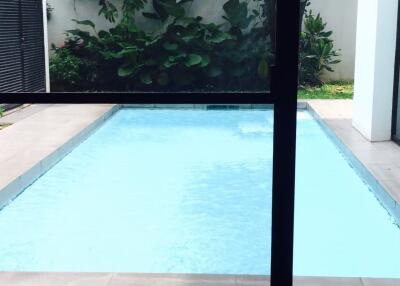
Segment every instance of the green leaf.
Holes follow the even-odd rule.
[[[70,34],[78,36],[82,38],[86,37],[90,37],[90,33],[85,31],[82,31],[78,29],[74,29],[70,30],[65,31]]]
[[[118,69],[118,75],[121,77],[127,77],[133,75],[137,70],[137,66],[123,66]]]
[[[95,25],[92,21],[88,20],[78,21],[80,20],[73,19],[71,20],[77,23],[77,24],[89,26],[93,28],[94,29],[95,29]]]
[[[176,3],[176,0],[153,0],[153,7],[155,11],[160,18],[163,22],[170,16],[172,16],[176,18],[179,18],[184,16],[185,12],[184,8]]]
[[[226,40],[231,39],[232,39],[231,35],[227,33],[220,31],[216,31],[209,39],[209,41],[212,43],[220,43]]]
[[[163,64],[164,67],[168,69],[169,68],[176,65],[177,63],[173,60],[175,59],[170,60],[172,59],[167,59]]]
[[[166,12],[172,16],[176,17],[177,18],[182,17],[185,13],[185,12],[184,8],[178,5],[174,4],[172,4],[162,3]]]
[[[207,55],[202,55],[202,60],[200,64],[200,67],[205,67],[209,65],[210,61],[210,57]]]
[[[99,38],[105,38],[109,36],[109,33],[103,30],[99,31],[98,34]]]
[[[269,68],[268,63],[264,57],[259,63],[257,71],[259,77],[263,79],[267,78],[269,74]]]
[[[334,72],[334,71],[331,67],[327,66],[325,67],[327,71],[328,70],[330,72]]]
[[[202,61],[202,57],[200,55],[196,54],[192,54],[194,53],[190,54],[189,54],[185,61],[185,65],[188,67],[189,67],[200,64]]]
[[[152,83],[153,82],[151,77],[150,73],[146,72],[145,73],[141,73],[140,76],[140,80],[143,84],[148,85]]]
[[[155,13],[145,12],[143,12],[142,15],[147,18],[157,20],[161,20],[160,16]]]
[[[193,2],[193,0],[182,0],[176,4],[180,5],[184,4],[188,2]]]
[[[122,51],[116,52],[112,52],[102,53],[106,55],[107,55],[108,58],[114,58],[119,59],[124,57],[125,56],[136,56],[138,51],[139,50],[135,47],[126,47],[121,50]]]
[[[163,46],[166,50],[171,51],[177,50],[178,46],[176,43],[166,42],[163,45]]]
[[[169,15],[161,3],[164,0],[153,0],[153,8],[161,20],[162,21],[164,22],[169,16]]]
[[[228,0],[223,6],[224,12],[225,10],[226,16],[227,17],[223,17],[228,20],[232,27],[237,27],[241,29],[243,29],[247,28],[250,23],[255,17],[256,16],[252,15],[248,16],[248,6],[247,2],[241,2],[238,0]]]

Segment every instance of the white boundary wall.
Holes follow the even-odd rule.
[[[315,14],[320,13],[324,21],[327,22],[327,29],[333,31],[334,44],[337,49],[341,49],[340,53],[342,62],[333,66],[334,71],[333,73],[327,72],[324,77],[325,79],[336,80],[352,80],[354,77],[355,55],[356,34],[357,16],[357,0],[311,0],[311,6],[307,9],[311,9]],[[359,0],[362,1],[369,1],[367,0]]]

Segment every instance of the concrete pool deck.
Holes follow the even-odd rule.
[[[114,112],[119,108],[115,105],[30,105],[20,109],[0,119],[0,123],[12,123],[12,125],[0,131],[0,207],[5,204],[60,160]],[[307,107],[320,119],[321,124],[326,125],[332,132],[331,136],[337,136],[341,144],[353,152],[355,163],[374,175],[369,177],[369,183],[381,188],[380,198],[391,211],[399,210],[400,193],[400,164],[400,147],[392,142],[370,143],[359,134],[351,125],[351,101],[345,100],[313,100],[306,103]],[[102,285],[109,286],[141,285],[146,286],[195,285],[199,286],[224,285],[269,285],[269,276],[228,275],[211,275],[108,273],[53,273],[39,272],[35,273],[19,272],[0,272],[0,285],[23,286],[39,285],[44,286],[65,286],[69,285],[80,286]],[[400,285],[400,279],[344,278],[316,277],[294,277],[294,286],[373,286]],[[186,108],[192,107],[186,104]]]
[[[197,274],[146,274],[124,273],[58,273],[52,272],[48,273],[44,272],[39,273],[9,272],[0,272],[0,281],[1,285],[21,286],[112,286],[270,286],[270,281],[269,276],[245,275],[219,275]],[[400,286],[400,281],[393,279],[352,278],[310,277],[294,277],[294,286]]]

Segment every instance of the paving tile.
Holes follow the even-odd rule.
[[[24,273],[20,272],[6,273],[0,273],[0,285],[15,286],[108,286],[111,279],[112,275],[111,273]]]
[[[393,163],[388,163],[390,164],[371,164],[368,166],[369,168],[373,173],[376,178],[380,181],[387,181],[400,182],[400,167],[399,167]]]
[[[270,286],[269,276],[253,275],[223,275],[183,274],[153,274],[131,273],[77,273],[33,272],[0,272],[0,285],[15,286],[176,286],[174,285],[183,286]],[[396,286],[400,286],[400,279],[387,279],[324,277],[294,277],[294,286]]]
[[[26,118],[31,116],[36,113],[39,112],[48,107],[52,105],[50,104],[34,104],[30,105],[29,104],[22,106],[10,111],[6,112],[6,115],[0,118],[0,123],[11,123],[13,124]]]
[[[400,202],[400,182],[396,180],[381,180],[380,182],[382,185],[390,194],[396,202]],[[400,204],[398,203],[397,203],[398,205]]]
[[[361,278],[349,278],[317,277],[295,277],[293,281],[293,286],[363,286]]]
[[[363,286],[400,286],[400,279],[382,279],[366,278],[362,278]]]
[[[171,286],[175,285],[184,286],[235,286],[235,276],[231,275],[190,275],[184,274],[180,275],[178,274],[174,275],[152,274],[144,274],[122,273],[116,273],[112,278],[109,286]]]
[[[249,276],[243,275],[238,275],[236,279],[236,286],[270,286],[270,278],[269,276],[253,275],[247,275]]]

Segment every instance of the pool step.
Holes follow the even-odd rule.
[[[80,273],[32,272],[0,272],[0,285],[15,286],[72,286],[135,286],[171,286],[175,285],[184,286],[270,286],[269,276],[255,275],[229,275],[183,274],[153,274],[131,273]],[[383,279],[361,278],[341,278],[319,277],[294,277],[294,286],[396,286],[400,286],[400,279]]]

